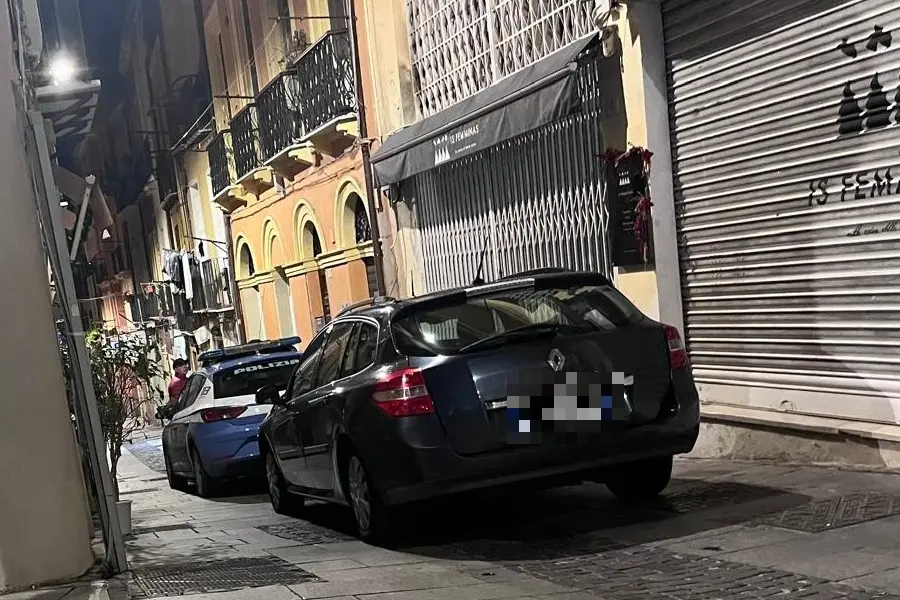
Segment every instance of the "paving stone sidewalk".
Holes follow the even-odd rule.
[[[678,460],[675,479],[662,501],[644,507],[621,507],[600,485],[585,485],[518,496],[491,494],[411,508],[395,547],[375,548],[352,538],[346,510],[324,504],[311,506],[305,521],[275,515],[260,490],[243,487],[209,501],[169,490],[151,439],[130,447],[120,463],[122,498],[133,500],[134,536],[127,542],[132,571],[128,588],[136,598],[184,597],[188,600],[292,600],[314,598],[385,600],[604,599],[728,600],[741,598],[874,599],[900,600],[900,475],[879,474],[700,460]]]

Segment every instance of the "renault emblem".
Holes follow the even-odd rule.
[[[550,353],[547,362],[552,369],[556,372],[560,372],[564,368],[565,364],[565,357],[558,349],[554,348]]]

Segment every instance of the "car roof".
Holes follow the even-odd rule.
[[[252,365],[282,360],[296,359],[300,357],[301,353],[297,351],[284,351],[246,356],[225,360],[208,365],[197,370],[198,373],[203,373],[210,377],[227,370],[242,366]]]
[[[456,297],[462,298],[487,294],[508,289],[525,288],[535,286],[565,286],[591,284],[596,285],[613,285],[609,278],[598,272],[575,271],[553,268],[531,270],[503,277],[495,281],[467,286],[457,287],[407,299],[377,298],[362,302],[347,308],[335,318],[335,321],[352,316],[366,316],[373,317],[383,324],[396,314],[434,304],[442,304]]]

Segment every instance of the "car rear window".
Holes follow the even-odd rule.
[[[273,385],[281,391],[286,389],[289,379],[299,363],[299,356],[298,358],[274,360],[266,362],[243,365],[221,371],[215,374],[213,381],[215,398],[226,398],[239,396],[254,395],[262,386]]]
[[[463,299],[456,303],[407,313],[392,324],[394,338],[400,352],[410,355],[425,356],[457,353],[468,345],[509,330],[532,325],[547,324],[567,325],[600,330],[615,329],[641,320],[645,317],[632,303],[613,287],[606,285],[588,285],[567,288],[512,290],[475,298]]]

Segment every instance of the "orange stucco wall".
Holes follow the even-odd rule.
[[[263,318],[266,337],[273,339],[281,337],[281,328],[279,323],[277,305],[275,295],[274,284],[270,283],[260,285],[260,292],[262,296]]]
[[[357,251],[352,224],[344,221],[343,211],[348,195],[353,192],[364,198],[360,152],[352,148],[336,159],[323,158],[326,164],[309,169],[292,181],[286,181],[284,195],[273,189],[232,213],[232,236],[235,242],[235,255],[239,262],[244,246],[250,248],[255,270],[253,277],[248,277],[239,264],[236,269],[239,281],[267,277],[276,266],[286,269],[298,331],[305,344],[314,334],[316,318],[324,316],[318,274],[314,269],[318,266],[303,248],[303,229],[310,221],[317,231],[322,251],[318,261],[325,270],[331,317],[335,316],[342,307],[369,297],[365,267]],[[266,281],[259,284],[262,297],[263,315],[267,336],[273,338],[281,334],[273,283]],[[291,267],[300,268],[304,273],[291,276]]]

